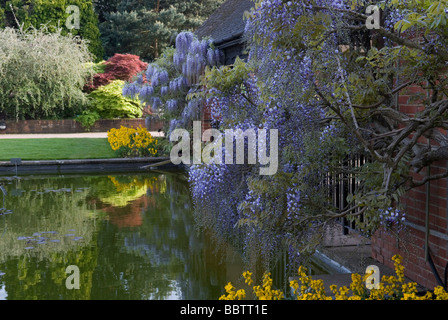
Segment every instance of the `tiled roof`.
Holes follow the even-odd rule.
[[[210,16],[208,20],[203,23],[203,25],[198,28],[195,33],[200,38],[209,36],[217,43],[224,42],[225,40],[233,38],[242,34],[245,28],[245,20],[243,16],[245,11],[249,11],[254,5],[254,0],[227,0]]]

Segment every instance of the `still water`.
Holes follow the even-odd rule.
[[[42,176],[27,176],[16,179],[0,177],[0,200],[0,300],[29,299],[173,299],[216,300],[223,293],[225,284],[229,281],[237,285],[241,282],[242,265],[241,257],[230,248],[217,252],[207,232],[197,232],[188,185],[184,175],[176,172],[161,172],[159,173],[138,174]],[[75,282],[68,279],[72,272],[66,273],[67,266],[79,267],[79,289],[71,289],[65,284]]]

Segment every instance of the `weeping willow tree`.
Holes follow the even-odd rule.
[[[52,33],[47,32],[46,28],[21,30],[7,28],[0,31],[0,118],[13,119],[32,119],[55,118],[72,116],[84,108],[88,101],[82,89],[89,76],[93,74],[93,68],[87,63],[92,61],[92,56],[88,48],[86,41],[70,34],[64,36],[61,29]]]

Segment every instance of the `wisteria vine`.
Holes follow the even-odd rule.
[[[139,75],[135,81],[126,83],[123,89],[123,96],[138,97],[143,105],[151,106],[151,111],[170,121],[170,126],[167,133],[177,128],[191,128],[193,120],[199,120],[204,102],[201,96],[187,99],[187,95],[200,90],[200,78],[203,74],[207,66],[211,67],[221,65],[223,57],[222,52],[214,47],[211,39],[198,40],[192,32],[180,32],[176,38],[176,48],[164,50],[161,58],[150,64],[145,72]]]
[[[257,247],[269,259],[285,244],[295,253],[312,253],[322,240],[323,231],[327,224],[341,217],[355,220],[360,231],[370,234],[385,223],[386,213],[399,205],[399,198],[409,177],[409,166],[406,159],[417,156],[417,138],[410,139],[413,133],[423,135],[424,131],[410,125],[410,118],[392,108],[394,94],[422,80],[431,81],[436,92],[444,89],[432,79],[447,83],[429,64],[437,64],[443,69],[445,38],[433,13],[438,8],[426,6],[422,8],[396,0],[379,1],[377,5],[383,10],[383,23],[377,32],[368,31],[365,24],[367,18],[365,11],[370,1],[331,0],[299,1],[266,0],[258,1],[247,22],[245,33],[249,49],[247,64],[237,60],[232,69],[216,68],[206,73],[208,100],[213,116],[221,129],[232,128],[273,128],[279,130],[279,160],[281,169],[274,177],[259,177],[253,165],[236,166],[224,165],[210,167],[197,165],[191,168],[190,181],[197,208],[211,217],[210,221],[230,234],[237,226],[244,231],[243,244]],[[428,30],[434,33],[426,45],[398,36],[396,31],[425,19],[432,23]],[[333,187],[341,182],[353,184],[354,188],[344,201],[335,204]],[[439,113],[429,120],[434,126],[439,126],[442,112],[439,108]],[[354,155],[368,160],[365,164],[351,165]],[[398,76],[402,83],[390,81]],[[411,29],[410,38],[416,36]],[[397,63],[407,59],[407,64]],[[397,129],[399,124],[407,129]],[[433,96],[432,104],[439,97]],[[397,49],[397,42],[402,50]]]

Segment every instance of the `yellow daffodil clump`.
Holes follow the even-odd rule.
[[[119,157],[139,157],[156,156],[158,151],[157,148],[158,141],[144,128],[140,126],[137,128],[130,128],[122,126],[118,129],[114,128],[108,131],[108,141],[111,147]]]
[[[309,275],[307,275],[307,269],[301,266],[298,270],[299,279],[290,281],[290,285],[293,294],[297,300],[448,300],[448,293],[441,285],[434,288],[433,292],[428,291],[424,294],[418,294],[416,282],[405,282],[404,269],[401,256],[395,255],[392,259],[394,262],[395,271],[396,275],[390,276],[383,276],[378,286],[371,289],[367,289],[366,282],[373,273],[369,273],[362,276],[356,273],[351,275],[352,282],[349,287],[345,286],[330,285],[330,290],[332,294],[327,295],[323,280],[315,280]],[[262,286],[253,286],[254,296],[260,300],[280,300],[285,297],[282,291],[273,289],[270,273],[264,273]],[[219,300],[240,300],[246,298],[246,293],[244,289],[237,290],[230,282],[225,287],[227,295],[222,295]],[[245,283],[250,286],[253,284],[252,273],[247,271],[243,273]]]

